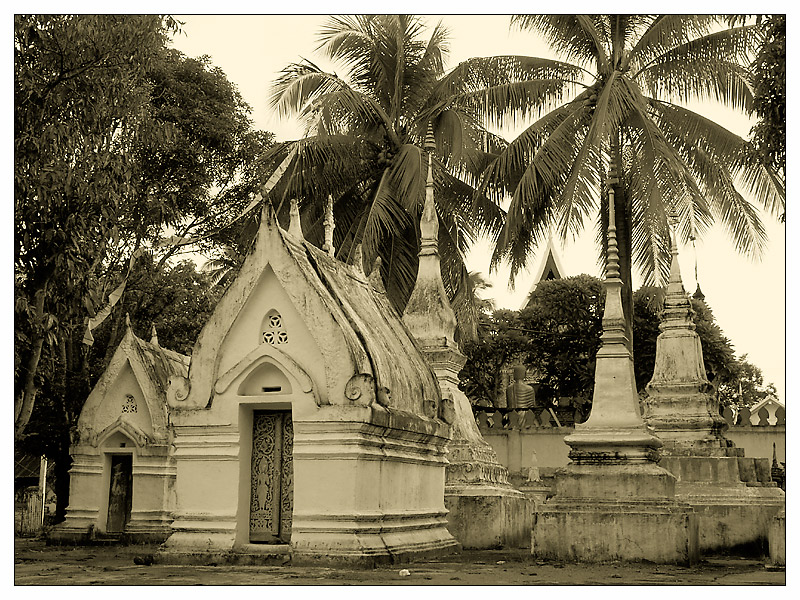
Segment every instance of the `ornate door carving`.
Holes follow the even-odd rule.
[[[293,500],[293,475],[292,456],[293,434],[291,412],[257,411],[253,415],[253,440],[251,470],[250,542],[289,543],[291,535]]]

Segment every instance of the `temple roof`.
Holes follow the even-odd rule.
[[[183,355],[137,337],[130,328],[129,328],[123,341],[128,340],[125,349],[130,357],[134,356],[138,358],[145,371],[161,393],[165,394],[168,386],[170,376],[175,375],[187,377],[190,357]],[[124,346],[121,341],[120,347]]]
[[[416,346],[411,335],[379,285],[373,284],[360,267],[341,262],[304,240],[299,226],[290,225],[288,232],[280,227],[271,204],[266,204],[255,243],[238,275],[226,292],[196,342],[189,375],[189,395],[184,406],[188,408],[207,407],[213,400],[215,382],[224,374],[218,371],[220,349],[239,316],[246,308],[264,273],[270,269],[305,323],[321,354],[325,381],[317,375],[318,404],[352,403],[345,384],[355,377],[367,385],[361,398],[374,397],[381,405],[423,415],[426,403],[432,401],[438,404],[441,398],[438,382]],[[316,365],[307,364],[287,346],[285,350],[309,374]],[[284,350],[266,348],[265,352],[284,352]]]
[[[533,284],[524,298],[520,310],[525,309],[528,305],[530,300],[530,296],[535,290],[540,282],[545,280],[562,279],[565,275],[565,270],[562,264],[553,242],[552,237],[549,237],[533,280]]]
[[[137,429],[139,443],[167,439],[168,408],[167,395],[171,377],[176,376],[184,377],[188,376],[189,357],[160,347],[155,337],[153,342],[148,342],[137,337],[128,323],[127,331],[117,347],[107,367],[89,395],[82,409],[78,427],[82,443],[97,444],[98,435],[126,420],[126,415],[119,415],[115,423],[113,414],[102,408],[108,402],[119,402],[119,396],[115,391],[117,383],[124,374],[129,365],[147,407],[147,430]]]

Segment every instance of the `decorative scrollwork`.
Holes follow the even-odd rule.
[[[188,379],[179,375],[173,375],[169,377],[167,393],[167,399],[170,404],[183,402],[188,398],[190,387]]]
[[[352,401],[360,401],[360,403],[370,405],[375,396],[375,382],[372,374],[363,373],[355,375],[349,379],[345,386],[344,392],[346,397]]]
[[[280,531],[279,535],[282,540],[286,542],[290,541],[292,525],[293,503],[293,463],[292,459],[293,445],[293,425],[290,412],[283,415],[282,440],[281,467],[280,504]]]
[[[278,533],[276,529],[275,493],[279,483],[275,467],[276,451],[276,428],[278,415],[267,413],[254,413],[253,431],[250,518],[250,527],[251,533],[265,533],[274,535]]]

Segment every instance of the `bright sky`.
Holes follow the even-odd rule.
[[[781,399],[785,401],[785,255],[785,227],[766,214],[763,218],[769,237],[768,251],[758,263],[737,254],[724,231],[716,227],[697,243],[698,276],[701,287],[722,329],[732,341],[738,354],[748,353],[749,360],[761,368],[767,381],[775,384]],[[316,34],[328,17],[324,15],[194,15],[177,17],[184,22],[183,34],[176,37],[175,47],[190,56],[210,55],[213,65],[221,68],[253,109],[252,116],[255,128],[271,131],[281,140],[297,139],[303,134],[298,124],[290,120],[280,121],[268,106],[267,98],[271,83],[285,66],[302,58],[309,59],[325,69],[337,70],[317,52]],[[508,15],[447,15],[427,18],[433,23],[440,18],[450,33],[450,56],[447,64],[451,67],[470,57],[509,54],[549,56],[549,49],[530,32],[510,31]],[[587,229],[577,239],[569,241],[561,250],[561,258],[568,275],[583,273],[600,275],[593,230]],[[508,269],[501,269],[488,277],[494,286],[487,295],[494,297],[497,306],[518,309],[529,289],[540,258],[537,252],[526,273],[518,275],[515,289],[508,289]],[[692,107],[724,125],[739,135],[746,136],[751,125],[744,117],[728,113],[722,114],[704,107]],[[470,270],[488,273],[490,246],[486,243],[477,243],[467,258]],[[685,285],[688,291],[695,290],[694,255],[691,247],[681,248],[680,262]],[[641,284],[634,275],[634,289]]]

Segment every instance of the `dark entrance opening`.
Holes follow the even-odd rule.
[[[108,533],[119,533],[123,532],[131,516],[133,484],[132,473],[132,455],[128,454],[111,456],[111,465],[109,495],[107,525],[106,529]]]

